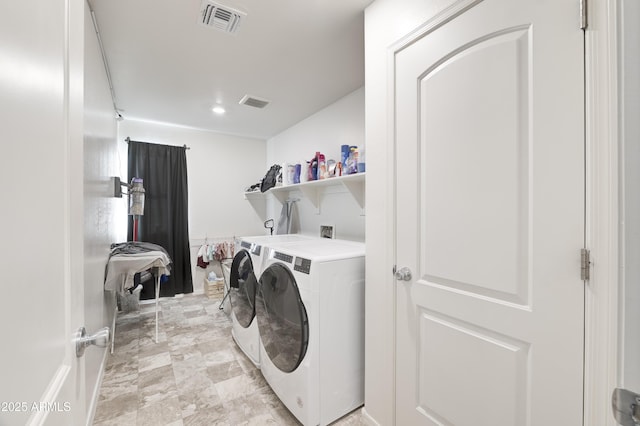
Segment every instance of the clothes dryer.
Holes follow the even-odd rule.
[[[259,337],[257,324],[255,320],[255,295],[257,287],[257,281],[262,271],[263,261],[263,256],[267,244],[273,242],[284,243],[315,239],[312,237],[295,234],[287,234],[285,235],[261,236],[250,236],[237,238],[235,242],[235,255],[232,262],[229,275],[229,294],[231,307],[232,335],[237,345],[258,368],[260,366],[259,351]]]
[[[338,240],[322,239],[314,242],[302,242],[283,245],[274,244],[269,246],[256,295],[256,315],[260,336],[260,354],[262,374],[275,393],[300,422],[306,425],[326,425],[364,404],[364,286],[365,244]]]

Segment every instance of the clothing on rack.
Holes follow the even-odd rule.
[[[220,261],[234,257],[234,247],[235,247],[234,243],[229,242],[225,242],[216,245],[215,249],[212,251],[212,255],[215,260]]]
[[[207,267],[209,263],[206,259],[208,246],[206,243],[205,245],[201,246],[197,254],[197,266],[203,269]]]
[[[158,274],[169,276],[172,266],[172,261],[163,247],[151,243],[141,242],[126,242],[111,245],[111,251],[105,269],[105,281],[104,286],[106,290],[122,293],[126,290],[134,288],[134,276],[138,273],[148,270],[152,268],[157,268]]]
[[[233,258],[234,254],[234,248],[235,246],[233,242],[226,241],[222,241],[214,243],[205,242],[198,251],[197,256],[197,265],[203,269],[207,267],[210,262],[215,260],[220,262],[225,259]]]
[[[111,247],[110,257],[116,255],[134,255],[142,253],[146,253],[152,251],[160,251],[164,253],[168,258],[168,253],[162,246],[155,244],[147,242],[131,241],[127,241],[129,242],[115,243],[111,244],[110,249]]]

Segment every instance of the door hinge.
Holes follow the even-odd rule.
[[[587,29],[588,23],[588,16],[587,1],[589,0],[579,0],[580,6],[580,29],[585,30]]]
[[[590,279],[590,263],[591,265],[590,256],[590,250],[586,249],[582,248],[584,249],[581,249],[581,280],[586,281]]]

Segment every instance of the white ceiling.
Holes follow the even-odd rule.
[[[246,13],[236,34],[230,34],[198,24],[201,0],[88,0],[97,21],[114,89],[116,107],[124,118],[160,122],[242,136],[268,139],[360,87],[364,84],[364,46],[363,11],[374,0],[213,0],[220,4]],[[270,104],[262,110],[238,104],[245,94],[269,100]],[[217,115],[210,110],[218,103],[228,111],[223,115]]]

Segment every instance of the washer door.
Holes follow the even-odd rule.
[[[267,354],[274,365],[284,372],[293,372],[302,361],[307,351],[309,336],[309,329],[307,313],[300,296],[299,289],[289,268],[282,264],[276,263],[268,267],[261,275],[256,296],[256,314],[260,337]]]
[[[255,276],[254,270],[250,253],[245,250],[241,250],[235,256],[232,263],[230,273],[230,286],[229,293],[232,310],[239,324],[245,328],[249,327],[255,316],[255,298],[257,286],[257,280]]]

